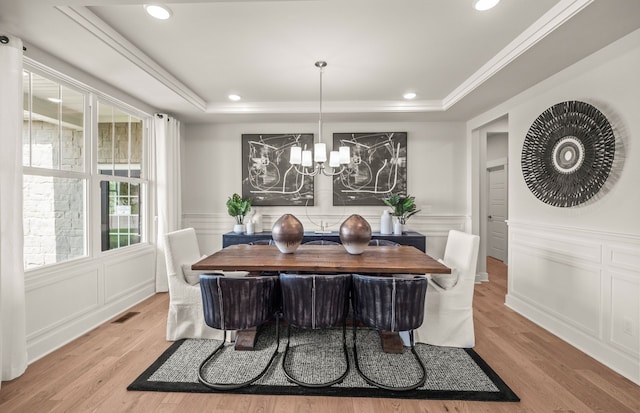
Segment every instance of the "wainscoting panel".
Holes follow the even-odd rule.
[[[105,302],[108,303],[121,299],[141,288],[147,287],[151,285],[155,285],[155,280],[154,271],[149,271],[150,268],[155,268],[155,255],[147,252],[143,252],[128,256],[120,257],[116,259],[106,261],[104,264],[104,292]]]
[[[546,232],[531,231],[527,233],[515,232],[512,241],[514,245],[518,245],[535,250],[542,251],[549,256],[555,256],[562,257],[580,262],[586,262],[598,264],[602,262],[602,245],[596,242],[590,242],[574,237],[570,238],[557,236]]]
[[[607,250],[609,251],[608,258],[608,263],[613,267],[630,270],[633,271],[637,271],[640,266],[640,250],[632,250],[617,246],[612,246]]]
[[[98,307],[100,298],[98,293],[99,283],[99,270],[95,268],[80,270],[68,273],[55,273],[46,281],[40,280],[34,283],[29,283],[25,286],[26,292],[27,324],[28,328],[27,335],[27,341],[57,328],[66,323]]]
[[[640,237],[630,235],[529,223],[509,221],[509,276],[506,304],[513,309],[595,358],[636,383],[640,383]]]
[[[611,286],[610,290],[611,314],[611,324],[608,333],[609,340],[615,345],[619,346],[620,349],[628,351],[633,354],[640,354],[640,342],[638,332],[638,328],[637,317],[634,324],[634,315],[640,314],[640,278],[621,273],[611,272],[610,275]]]
[[[27,272],[25,278],[27,337],[28,359],[30,363],[37,360],[119,314],[155,293],[155,247],[145,244],[103,254],[97,258],[84,258]]]
[[[595,337],[600,335],[599,315],[601,311],[600,299],[601,295],[601,282],[599,269],[577,264],[571,260],[559,259],[552,255],[533,252],[531,248],[525,249],[520,246],[512,246],[512,254],[509,260],[511,268],[518,268],[520,272],[518,277],[514,276],[509,293],[517,295],[526,301],[536,305],[558,318]]]
[[[407,224],[407,228],[413,231],[420,232],[426,236],[426,249],[428,254],[438,258],[443,256],[449,229],[464,230],[469,217],[459,215],[445,216],[429,216],[417,215],[410,218]],[[231,231],[234,222],[231,217],[225,214],[202,214],[188,213],[183,215],[183,227],[192,227],[196,229],[202,254],[209,254],[222,248],[222,234]],[[310,221],[318,223],[322,220],[331,224],[329,230],[337,232],[342,221],[347,218],[349,214],[341,215],[334,214],[312,215],[302,211],[299,213],[293,212],[302,223],[306,231],[313,231],[320,228]],[[273,224],[283,213],[266,213],[261,210],[264,230],[269,232]],[[379,231],[380,215],[360,213],[370,224],[373,231]]]

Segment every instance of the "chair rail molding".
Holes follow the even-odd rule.
[[[510,220],[508,224],[509,230],[509,272],[506,305],[636,383],[640,384],[640,291],[640,236],[632,234],[611,232]]]

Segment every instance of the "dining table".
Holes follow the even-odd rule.
[[[403,274],[451,274],[451,269],[413,246],[369,246],[360,254],[349,254],[342,245],[301,245],[292,253],[283,253],[274,245],[260,245],[238,244],[226,247],[200,260],[192,265],[192,270],[203,271],[247,271],[255,275],[267,272],[327,273],[358,273],[382,275]],[[397,332],[380,331],[384,351],[390,353],[401,353],[404,345]],[[237,350],[253,349],[257,329],[238,332],[235,346]]]
[[[425,274],[447,274],[451,272],[449,268],[423,252],[412,246],[367,246],[362,254],[349,254],[342,245],[301,245],[292,253],[283,253],[274,245],[260,245],[236,244],[222,249],[204,258],[192,265],[192,270],[205,271],[217,270],[272,271],[284,272],[291,271],[334,273]]]

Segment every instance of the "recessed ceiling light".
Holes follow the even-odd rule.
[[[241,100],[241,97],[238,95],[234,94],[230,94],[228,97],[229,99],[233,101],[237,101]]]
[[[47,100],[52,101],[50,102],[58,103],[62,102],[62,100],[58,98],[57,98],[49,97],[51,98],[47,98]]]
[[[488,10],[494,7],[498,4],[500,0],[474,0],[473,5],[475,9],[479,11],[483,11]]]
[[[165,20],[170,18],[172,14],[171,10],[166,6],[162,5],[150,4],[145,4],[144,7],[147,13],[151,16],[157,19]]]
[[[416,97],[416,93],[412,92],[408,92],[403,95],[403,98],[409,100],[414,99]]]

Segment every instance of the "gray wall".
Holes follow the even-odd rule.
[[[330,143],[334,132],[408,132],[408,192],[416,197],[417,204],[423,211],[408,220],[407,229],[423,232],[428,236],[427,250],[436,256],[442,256],[447,230],[464,228],[468,218],[466,214],[467,154],[463,123],[324,123],[325,142]],[[241,134],[246,133],[317,133],[317,124],[192,124],[186,125],[183,133],[182,168],[182,206],[185,225],[196,227],[204,253],[221,247],[221,234],[232,229],[233,219],[227,215],[225,201],[232,193],[241,191]],[[265,228],[269,229],[274,221],[283,213],[292,213],[301,219],[306,230],[318,229],[306,218],[308,213],[317,223],[321,218],[336,224],[329,228],[336,232],[342,219],[355,212],[364,216],[375,230],[379,230],[379,218],[385,206],[353,207],[333,207],[331,192],[332,181],[328,176],[316,177],[316,206],[307,208],[301,207],[256,207],[265,216]]]

